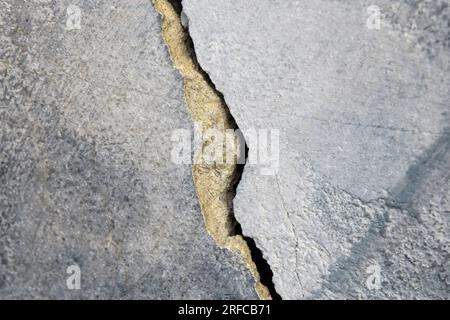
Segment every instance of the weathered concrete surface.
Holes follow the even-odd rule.
[[[174,165],[170,160],[170,135],[175,128],[191,128],[191,120],[183,104],[182,81],[170,60],[161,37],[160,19],[149,1],[26,1],[9,0],[1,2],[0,15],[0,298],[256,298],[253,279],[238,257],[227,251],[218,249],[205,230],[194,191],[190,167]],[[66,268],[74,263],[81,267],[81,290],[69,291],[66,286]],[[81,8],[81,29],[66,30],[66,9],[73,4]]]
[[[258,254],[255,250],[242,236],[233,213],[233,201],[235,194],[235,186],[242,174],[242,168],[237,163],[237,159],[225,163],[221,161],[204,162],[204,152],[209,146],[219,144],[215,136],[208,137],[203,134],[203,138],[195,141],[193,160],[194,164],[192,169],[195,188],[207,230],[218,246],[238,253],[251,272],[255,280],[255,289],[261,299],[271,299],[274,293],[271,279],[265,280],[261,274],[262,266],[256,264],[254,260]],[[228,129],[234,132],[236,125],[221,95],[210,82],[207,75],[197,63],[192,42],[183,22],[181,1],[159,0],[151,1],[162,16],[162,30],[163,38],[167,46],[172,62],[183,78],[184,84],[185,101],[193,120],[196,124],[198,135],[201,126],[204,130],[211,129],[223,128],[223,132]],[[223,150],[226,145],[223,140],[218,148],[222,150],[219,157],[223,155]],[[229,140],[234,140],[239,137],[235,136]],[[245,141],[242,146],[245,147]]]
[[[280,129],[280,167],[277,175],[263,176],[257,166],[246,166],[235,200],[235,213],[245,235],[253,237],[272,267],[276,290],[284,298],[450,298],[450,234],[449,230],[450,198],[450,128],[449,1],[363,1],[183,0],[184,10],[200,64],[223,95],[240,129]],[[367,7],[378,5],[382,14],[380,30],[367,28]],[[374,278],[382,279],[379,287]]]

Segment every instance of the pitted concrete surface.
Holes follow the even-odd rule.
[[[182,80],[173,67],[162,39],[160,18],[149,1],[8,1],[1,1],[0,12],[0,274],[0,298],[45,298],[68,299],[73,298],[174,299],[238,299],[257,298],[252,277],[237,255],[218,248],[205,230],[193,185],[190,166],[174,165],[170,159],[171,135],[174,129],[192,129],[191,119],[183,102]],[[70,275],[65,272],[70,265],[78,265],[81,272],[81,289],[71,291],[65,284]],[[78,7],[81,14],[79,29],[74,16]]]
[[[260,170],[268,164],[246,164],[234,198],[234,216],[245,236],[252,238],[271,268],[275,290],[284,299],[450,299],[450,37],[448,0],[367,1],[183,0],[182,22],[192,38],[198,63],[221,94],[240,130],[279,130],[279,162],[272,163],[274,171]],[[115,1],[92,1],[2,0],[0,12],[0,298],[109,299],[256,299],[255,282],[239,255],[219,249],[205,229],[189,166],[171,162],[171,136],[176,129],[193,129],[192,119],[184,103],[182,78],[174,67],[162,38],[161,19],[149,0]],[[77,265],[81,271],[80,290],[67,285],[67,267]],[[247,140],[250,158],[261,156],[253,143]]]
[[[241,223],[244,235],[254,238],[272,268],[275,288],[282,297],[289,299],[312,298],[449,298],[450,272],[449,258],[450,170],[450,118],[449,1],[362,1],[183,0],[184,11],[199,62],[223,95],[240,129],[280,129],[280,165],[275,175],[262,175],[259,167],[247,164],[234,201],[236,218]],[[373,23],[373,4],[380,14],[380,27]],[[248,153],[256,152],[250,143]]]

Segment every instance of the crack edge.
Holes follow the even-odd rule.
[[[261,300],[282,299],[275,290],[271,277],[269,285],[263,284],[259,270],[255,260],[255,255],[266,264],[265,269],[269,268],[270,273],[272,273],[268,264],[264,259],[261,252],[256,246],[253,239],[243,236],[240,225],[235,219],[233,211],[233,199],[244,168],[235,163],[231,164],[207,165],[194,161],[192,168],[194,183],[207,231],[219,247],[238,252],[255,280],[255,289]],[[194,121],[200,123],[204,129],[213,128],[238,129],[237,125],[228,108],[221,93],[217,90],[207,74],[198,64],[190,35],[182,23],[180,13],[182,8],[181,1],[167,0],[151,0],[153,5],[162,18],[162,35],[168,49],[173,64],[182,76],[184,85],[184,99]],[[207,142],[202,141],[203,145],[199,147],[194,158],[199,156],[200,152]],[[249,242],[253,243],[252,248]],[[242,149],[237,146],[238,150]]]

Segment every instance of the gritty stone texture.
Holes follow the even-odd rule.
[[[236,223],[232,210],[236,182],[242,174],[235,161],[220,164],[216,162],[207,163],[201,160],[203,153],[208,147],[217,143],[214,135],[210,138],[206,137],[200,141],[196,139],[193,158],[194,164],[192,169],[194,184],[207,231],[220,248],[226,248],[238,253],[252,274],[255,280],[255,289],[261,299],[271,299],[270,290],[262,282],[257,267],[252,257],[252,252],[246,240],[236,230]],[[236,125],[231,116],[222,97],[207,79],[207,75],[203,72],[196,61],[192,46],[192,41],[186,41],[189,37],[188,31],[183,23],[181,2],[177,2],[166,0],[152,0],[156,10],[162,14],[162,30],[163,38],[167,46],[172,62],[183,78],[184,84],[185,101],[188,109],[197,128],[202,127],[203,129],[220,127],[224,129],[235,129]],[[224,149],[223,141],[219,148]]]
[[[239,127],[244,131],[251,128],[280,129],[280,166],[277,175],[261,175],[260,167],[247,164],[234,201],[236,218],[241,223],[244,235],[253,237],[274,271],[273,281],[278,292],[283,298],[381,298],[448,299],[450,282],[450,116],[449,1],[365,1],[183,0],[184,9],[199,62],[224,97]],[[367,28],[367,7],[377,5],[381,11],[381,29]],[[377,289],[365,284],[379,267],[382,285]],[[250,156],[256,150],[249,145]]]
[[[172,66],[161,37],[160,18],[148,0],[119,1],[27,1],[1,0],[0,13],[0,250],[0,298],[157,298],[257,298],[252,277],[236,254],[217,248],[205,230],[194,190],[190,167],[175,165],[170,161],[171,133],[176,128],[192,128],[190,118],[183,104],[182,80]],[[66,267],[77,263],[81,269],[81,290],[69,291],[66,286]],[[81,29],[66,30],[66,10],[69,5],[77,5],[81,10]]]

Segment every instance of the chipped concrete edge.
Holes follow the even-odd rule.
[[[189,34],[182,25],[180,17],[169,0],[151,0],[155,8],[162,15],[162,34],[174,66],[178,69],[184,80],[184,96],[188,108],[194,121],[201,124],[204,130],[211,128],[236,129],[236,126],[221,95],[207,79],[204,72],[195,60],[193,53],[186,42],[189,38]],[[201,163],[192,165],[193,177],[196,191],[207,230],[219,247],[226,248],[239,253],[254,277],[256,290],[260,298],[266,300],[272,299],[269,289],[263,284],[255,262],[253,261],[249,245],[242,236],[234,233],[236,223],[232,211],[232,200],[234,196],[234,185],[238,169],[236,164],[219,164],[209,165]],[[210,141],[204,141],[200,149],[207,145]],[[195,157],[200,155],[197,149]]]

